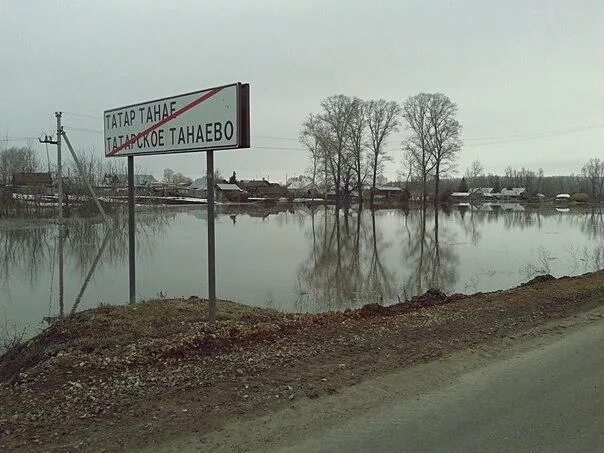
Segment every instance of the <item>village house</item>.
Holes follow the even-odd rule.
[[[368,190],[369,195],[374,194],[374,200],[378,200],[405,201],[409,199],[409,194],[406,189],[394,186],[377,186]]]
[[[525,188],[503,188],[499,193],[494,195],[499,199],[508,200],[525,200],[529,198],[529,194]]]
[[[308,181],[300,181],[296,180],[287,185],[286,189],[288,193],[291,198],[317,198],[322,197],[322,193],[316,184]]]
[[[240,188],[248,193],[250,197],[257,198],[269,198],[273,199],[284,198],[288,196],[288,192],[286,188],[277,183],[271,183],[265,179],[260,180],[240,180],[237,184]]]
[[[240,188],[237,184],[219,183],[215,185],[215,189],[216,199],[220,201],[237,202],[245,202],[248,198],[248,193]]]
[[[490,188],[484,188],[480,187],[478,188],[473,188],[469,189],[469,197],[475,199],[491,199],[495,198],[496,193],[494,192],[494,188],[488,187]]]
[[[201,177],[203,178],[198,178],[192,182],[188,187],[187,185],[187,191],[188,191],[187,195],[194,197],[201,198],[207,198],[207,182],[205,177]]]

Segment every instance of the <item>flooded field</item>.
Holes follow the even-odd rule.
[[[567,209],[534,209],[511,204],[502,206],[455,207],[437,212],[433,210],[341,210],[320,206],[281,210],[247,210],[221,207],[216,218],[217,297],[289,312],[340,310],[373,302],[391,304],[437,287],[447,293],[488,291],[512,287],[539,274],[576,275],[604,267],[604,213],[601,208]],[[104,304],[124,303],[128,299],[127,228],[125,216],[117,215],[109,231],[98,219],[69,219],[64,250],[64,305],[59,305],[57,225],[47,221],[0,219],[0,323],[3,327],[16,325],[33,332],[55,316]],[[203,206],[146,211],[137,214],[137,299],[207,295],[206,212]]]

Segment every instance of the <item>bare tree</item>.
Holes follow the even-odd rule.
[[[317,178],[321,169],[321,164],[323,163],[325,154],[320,145],[320,135],[318,132],[318,119],[312,114],[310,114],[303,124],[299,137],[299,141],[307,148],[311,164],[308,172],[313,186],[316,185]]]
[[[409,154],[413,161],[413,166],[421,180],[423,206],[425,206],[427,194],[427,179],[435,164],[431,154],[431,136],[430,111],[431,95],[426,93],[422,93],[408,98],[403,105],[403,116],[406,121],[409,135],[403,142],[402,147],[404,152]]]
[[[378,174],[383,165],[390,157],[386,154],[384,149],[388,136],[392,133],[398,131],[402,110],[398,103],[391,101],[386,101],[381,99],[368,101],[366,107],[367,123],[369,131],[369,147],[371,159],[372,181],[372,188],[370,204],[373,204],[376,185]]]
[[[585,179],[593,200],[601,200],[604,189],[604,161],[602,161],[598,158],[591,158],[582,168],[582,174]]]
[[[169,168],[165,168],[163,171],[163,181],[168,183],[172,182],[172,178],[174,174],[174,170],[173,170]]]
[[[470,186],[475,186],[478,182],[478,178],[484,174],[484,169],[482,164],[480,160],[474,160],[466,170],[465,177],[470,182]],[[508,169],[506,169],[506,177],[507,173]]]
[[[334,182],[336,206],[340,205],[342,177],[347,163],[345,154],[348,138],[349,125],[354,112],[354,101],[349,97],[342,95],[336,95],[326,98],[321,104],[322,112],[317,116],[323,124],[319,131],[319,135],[321,146],[325,148],[330,168]]]
[[[349,136],[350,164],[356,178],[356,187],[359,197],[359,201],[362,205],[362,186],[367,176],[367,166],[365,160],[365,153],[366,147],[365,142],[367,127],[366,106],[367,104],[358,98],[354,98],[353,112],[349,126]]]
[[[403,158],[402,162],[401,171],[399,172],[399,176],[401,180],[405,179],[405,188],[409,191],[409,184],[416,172],[415,165],[415,160],[413,154],[408,151],[403,151]]]
[[[10,147],[0,151],[0,185],[10,184],[13,174],[23,172],[36,172],[39,168],[39,162],[35,152],[31,147]]]
[[[438,204],[440,177],[445,175],[450,171],[454,169],[461,146],[461,126],[455,117],[457,112],[457,105],[450,100],[445,94],[437,93],[431,96],[430,110],[429,114],[432,131],[431,149],[431,153],[434,164],[434,203]]]

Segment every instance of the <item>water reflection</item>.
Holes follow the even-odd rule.
[[[339,310],[374,302],[387,304],[405,300],[435,287],[448,293],[486,291],[511,287],[539,273],[570,275],[601,269],[604,265],[604,212],[596,207],[568,212],[503,205],[473,206],[469,204],[442,210],[398,209],[371,210],[355,207],[337,210],[322,206],[220,206],[217,212],[217,274],[219,296],[254,305],[269,306],[286,311],[312,311]],[[5,309],[19,319],[40,320],[47,310],[50,318],[106,302],[124,301],[127,294],[128,235],[126,214],[118,212],[113,216],[111,228],[93,219],[71,219],[67,222],[64,247],[66,290],[65,307],[57,307],[58,283],[58,226],[48,222],[5,220],[0,224],[0,317]],[[205,235],[207,212],[198,206],[138,212],[137,220],[138,299],[150,298],[160,293],[172,296],[204,295],[206,290]]]
[[[449,231],[441,232],[439,228],[439,216],[443,214],[433,210],[420,210],[385,211],[349,209],[333,212],[326,208],[321,212],[311,214],[311,237],[312,245],[309,256],[298,268],[298,296],[295,307],[299,311],[313,311],[338,310],[371,302],[392,303],[424,292],[431,287],[446,290],[454,286],[457,277],[456,268],[458,258],[454,248],[445,244],[454,240]],[[379,216],[395,216],[407,234],[390,235],[378,226]],[[401,249],[400,266],[396,267],[386,264],[384,257],[389,250]],[[445,215],[452,215],[448,210]]]

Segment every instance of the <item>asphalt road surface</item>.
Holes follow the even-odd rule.
[[[451,385],[414,398],[396,399],[381,407],[379,413],[372,412],[353,417],[295,445],[280,449],[281,451],[370,452],[429,451],[529,451],[537,452],[570,451],[604,451],[604,321],[598,321],[572,333],[564,334],[542,346],[478,369],[454,381]]]

